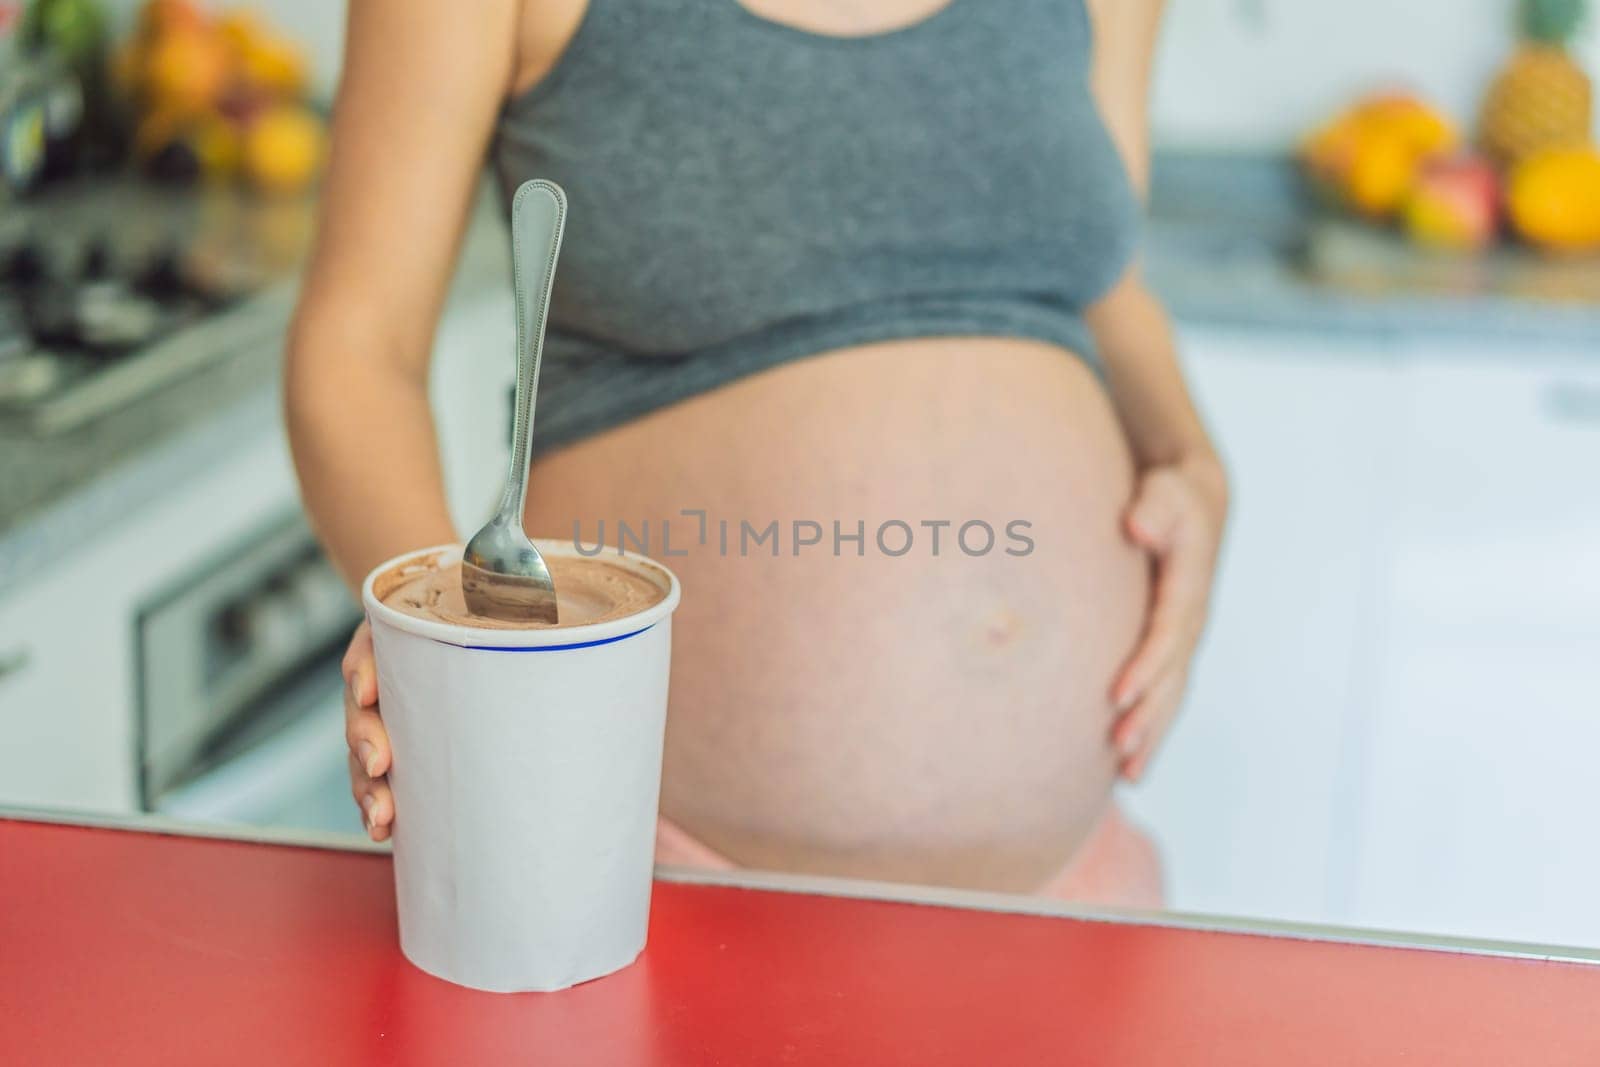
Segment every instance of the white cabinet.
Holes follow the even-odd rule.
[[[1229,466],[1234,506],[1214,594],[1213,614],[1183,713],[1145,784],[1127,792],[1127,807],[1157,835],[1166,860],[1171,905],[1182,909],[1325,921],[1338,906],[1338,873],[1351,854],[1349,767],[1369,695],[1372,619],[1398,418],[1391,355],[1385,348],[1306,335],[1190,328],[1180,340],[1191,387]]]
[[[1600,944],[1600,851],[1593,847],[1595,822],[1600,816],[1600,372],[1592,353],[1507,352],[1457,346],[1447,351],[1418,347],[1405,360],[1408,438],[1397,473],[1395,537],[1387,560],[1385,616],[1388,630],[1362,788],[1361,848],[1352,907],[1368,924],[1562,943]]]
[[[165,493],[106,529],[0,602],[0,657],[18,649],[26,663],[0,681],[0,804],[105,810],[134,810],[139,802],[137,773],[136,620],[139,607],[166,588],[183,581],[198,561],[212,556],[296,505],[296,493],[285,443],[274,419],[241,419],[203,431],[216,435],[216,466]],[[277,407],[265,396],[261,407]]]
[[[0,605],[0,803],[47,807],[129,810],[138,802],[130,754],[133,750],[133,662],[129,612],[105,603],[104,592],[85,571],[67,566],[50,579],[32,584]]]
[[[1147,784],[1127,792],[1128,807],[1154,829],[1168,864],[1172,905],[1185,909],[1557,943],[1600,945],[1600,850],[1591,847],[1600,799],[1600,374],[1595,352],[1513,351],[1465,342],[1426,344],[1204,328],[1184,331],[1184,357],[1196,395],[1230,464],[1235,506],[1211,620],[1185,710]]]

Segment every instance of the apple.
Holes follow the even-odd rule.
[[[1454,250],[1473,250],[1489,245],[1496,233],[1501,207],[1501,189],[1499,175],[1491,164],[1482,157],[1464,154],[1428,161],[1418,175],[1403,210],[1405,227],[1412,239],[1425,246]]]

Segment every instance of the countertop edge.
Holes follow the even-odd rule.
[[[1600,948],[1539,944],[1202,913],[1076,906],[1065,902],[1026,895],[746,869],[710,870],[657,864],[654,876],[662,882],[962,909],[1247,936],[1261,936],[1379,948],[1400,949],[1600,966]],[[373,843],[362,835],[229,824],[207,824],[149,814],[114,814],[0,805],[0,822],[19,822],[194,838],[261,845],[381,855],[391,852],[388,844]]]

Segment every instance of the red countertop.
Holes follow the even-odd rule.
[[[389,858],[377,854],[0,820],[0,1064],[141,1064],[629,1065],[638,1064],[1230,1064],[1600,1064],[1600,966],[1337,943],[745,888],[657,882],[649,947],[638,963],[618,974],[556,994],[495,995],[459,989],[410,967],[398,950]]]

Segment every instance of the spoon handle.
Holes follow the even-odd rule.
[[[567,204],[564,192],[556,183],[536,178],[521,185],[514,196],[511,213],[514,291],[517,322],[517,358],[515,400],[510,468],[499,508],[500,515],[513,520],[521,528],[528,483],[535,404],[550,296],[563,233]]]

